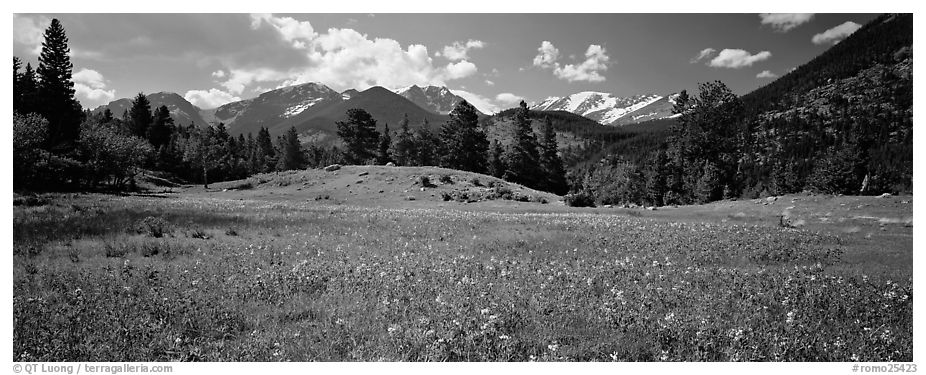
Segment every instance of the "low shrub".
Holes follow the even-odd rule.
[[[572,207],[595,207],[594,199],[591,195],[583,192],[572,194],[566,195],[564,200],[566,205]]]
[[[150,237],[160,238],[167,234],[173,233],[169,222],[160,217],[148,216],[141,220],[136,226],[136,232],[140,234],[144,234]]]

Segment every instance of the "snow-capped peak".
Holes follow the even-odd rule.
[[[620,97],[609,93],[590,91],[585,91],[562,97],[549,97],[536,106],[531,107],[535,110],[558,110],[567,111],[587,117],[606,125],[615,125],[666,117],[671,115],[671,105],[667,105],[668,99],[664,96],[652,94],[637,95],[626,97]],[[640,110],[653,106],[645,111]]]

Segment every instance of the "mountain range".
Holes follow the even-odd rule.
[[[169,92],[159,92],[146,95],[146,98],[150,101],[152,111],[163,105],[167,107],[175,123],[179,125],[187,125],[191,123],[197,126],[205,126],[209,123],[202,118],[202,110],[188,101],[178,94]],[[108,108],[115,117],[120,117],[129,111],[132,105],[133,98],[123,98],[111,102],[108,104],[97,108],[92,111],[94,113],[99,113]]]
[[[586,91],[563,97],[551,97],[536,105],[532,109],[542,111],[566,111],[586,117],[605,125],[619,126],[651,120],[674,117],[672,112],[677,94],[672,94],[664,96],[650,94],[646,95],[638,95],[627,97],[620,97],[607,93]]]
[[[167,105],[176,124],[203,126],[223,122],[231,134],[256,133],[262,127],[268,128],[272,134],[280,134],[293,126],[307,139],[321,142],[336,135],[336,122],[345,119],[347,109],[361,108],[372,114],[381,128],[388,124],[397,127],[406,114],[413,129],[426,120],[435,126],[442,124],[456,104],[464,99],[446,87],[413,85],[393,91],[378,86],[362,91],[351,89],[338,92],[321,83],[306,83],[267,91],[254,98],[230,103],[211,109],[200,109],[175,93],[161,92],[147,95],[153,109],[162,105]],[[605,93],[583,92],[560,98],[550,98],[532,109],[546,111],[565,111],[580,115],[606,125],[623,125],[670,116],[674,96],[642,95],[624,98]],[[117,117],[130,109],[132,100],[124,97],[94,110],[99,113],[108,107]]]

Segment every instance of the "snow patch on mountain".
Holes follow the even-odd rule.
[[[316,104],[325,99],[326,98],[315,98],[310,100],[299,103],[290,107],[285,110],[282,116],[286,118],[292,117],[302,112],[312,106]]]

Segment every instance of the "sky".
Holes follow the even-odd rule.
[[[825,51],[877,15],[873,14],[376,14],[13,14],[13,54],[36,66],[44,30],[53,18],[61,20],[69,39],[77,97],[85,108],[94,108],[116,99],[163,91],[178,93],[200,108],[213,108],[229,102],[251,98],[274,88],[315,81],[340,91],[378,86],[395,89],[415,84],[446,86],[487,114],[515,106],[522,99],[529,103],[583,91],[607,92],[620,96],[651,94],[667,95],[684,89],[695,92],[698,82],[721,80],[736,93],[745,94],[768,83]]]

